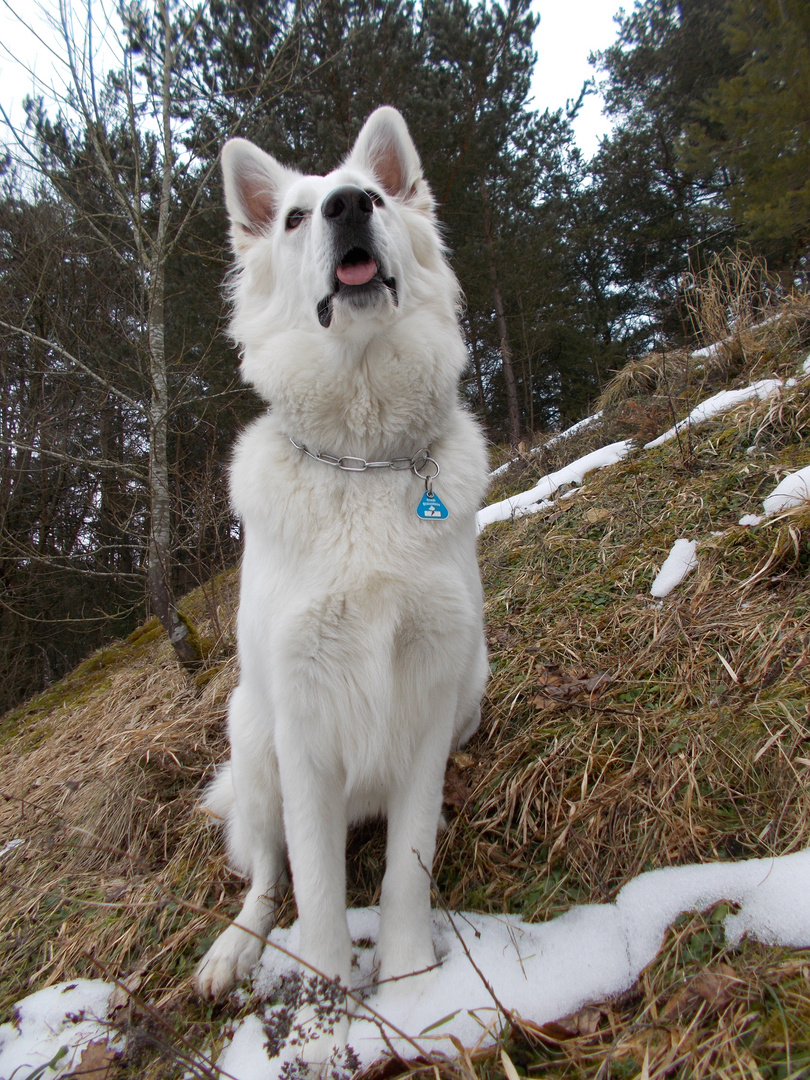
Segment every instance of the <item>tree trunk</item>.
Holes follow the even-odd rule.
[[[520,407],[507,325],[495,259],[494,245],[492,235],[489,199],[483,180],[481,186],[484,203],[484,222],[488,253],[489,269],[500,342],[501,361],[507,400],[509,437],[512,447],[517,448],[520,442],[521,432]]]
[[[470,323],[470,348],[472,353],[479,403],[482,419],[487,418],[487,408],[482,375],[480,358],[475,335],[472,323]]]
[[[171,541],[171,497],[168,462],[168,382],[165,352],[164,303],[165,276],[162,263],[156,267],[150,287],[148,322],[151,392],[149,409],[150,453],[149,491],[150,499],[150,527],[148,547],[147,594],[152,609],[160,620],[180,661],[187,667],[195,667],[202,659],[199,641],[179,614],[171,583],[172,546]]]
[[[161,622],[181,663],[190,668],[201,663],[202,655],[199,639],[179,613],[171,582],[172,549],[171,524],[171,496],[168,461],[168,427],[169,405],[168,377],[165,350],[165,270],[173,161],[169,95],[172,60],[172,33],[166,2],[160,0],[158,7],[164,26],[163,82],[162,90],[163,152],[161,193],[157,228],[152,247],[148,294],[148,336],[150,380],[149,426],[150,430],[150,470],[149,474],[150,524],[148,547],[147,592],[149,603]]]

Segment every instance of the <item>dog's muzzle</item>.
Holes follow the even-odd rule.
[[[354,185],[344,185],[332,191],[322,203],[321,212],[331,234],[335,259],[332,291],[319,302],[317,310],[319,322],[326,329],[331,323],[334,297],[340,296],[359,308],[371,303],[383,288],[387,290],[396,306],[398,302],[395,279],[384,275],[374,249],[371,227],[375,204],[380,202],[380,198]]]

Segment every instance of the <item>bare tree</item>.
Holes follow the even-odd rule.
[[[50,118],[42,102],[28,104],[28,115],[37,135],[34,141],[0,109],[8,127],[14,132],[19,154],[59,195],[93,243],[116,261],[134,304],[135,324],[128,331],[136,345],[137,365],[145,391],[142,400],[104,371],[104,364],[86,363],[55,341],[42,342],[107,388],[112,398],[125,399],[144,411],[148,433],[148,526],[146,592],[150,606],[160,619],[182,664],[193,667],[202,659],[200,643],[188,620],[179,612],[172,584],[174,549],[168,444],[171,413],[175,406],[170,379],[171,358],[167,354],[166,268],[199,212],[218,162],[218,147],[260,107],[266,108],[283,81],[279,73],[288,28],[279,28],[278,47],[269,57],[240,116],[222,125],[229,112],[203,82],[193,57],[206,8],[162,0],[116,0],[117,33],[108,22],[104,30],[108,49],[114,36],[116,68],[103,76],[96,70],[96,24],[92,0],[88,0],[81,24],[77,25],[69,0],[60,0],[57,28],[68,77],[56,119]],[[30,326],[3,324],[32,340],[37,336]]]
[[[126,620],[142,597],[141,551],[137,538],[145,512],[146,441],[144,411],[114,396],[106,379],[89,369],[83,359],[108,346],[121,308],[115,264],[109,259],[88,263],[66,206],[45,196],[32,203],[9,177],[0,186],[0,355],[0,671],[0,712],[55,678],[105,639],[110,620]],[[25,325],[25,335],[8,328]],[[52,342],[65,342],[58,351]]]

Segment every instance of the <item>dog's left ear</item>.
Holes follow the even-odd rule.
[[[371,171],[379,181],[387,194],[407,200],[432,202],[423,174],[421,162],[403,117],[397,110],[387,105],[376,110],[370,115],[359,134],[345,165]]]

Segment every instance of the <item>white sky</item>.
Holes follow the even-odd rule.
[[[41,0],[33,3],[29,0],[0,0],[0,104],[16,125],[23,118],[22,105],[25,97],[46,93],[49,86],[62,87],[64,67],[53,28],[49,24],[49,18],[56,18],[58,14],[58,0]]]
[[[588,62],[589,53],[608,48],[615,41],[617,30],[614,17],[622,5],[621,0],[534,0],[533,9],[540,17],[540,24],[535,34],[534,45],[538,58],[532,83],[534,105],[540,111],[565,107],[567,100],[576,100],[585,81],[597,74]],[[602,104],[601,97],[592,94],[586,100],[574,126],[578,143],[587,159],[598,149],[599,138],[609,132],[609,121],[601,115]]]
[[[584,82],[595,74],[588,62],[590,52],[608,47],[615,40],[616,28],[612,19],[622,0],[534,0],[533,8],[542,18],[533,43],[539,58],[532,83],[534,106],[539,109],[564,107],[568,99],[576,99]],[[58,14],[58,0],[0,0],[0,104],[18,122],[22,116],[22,103],[26,95],[38,92],[38,81],[48,85],[61,82],[59,64],[54,68],[54,56],[46,44],[53,39],[48,31],[47,16]],[[577,140],[587,158],[597,149],[599,137],[608,131],[608,123],[601,113],[601,100],[595,95],[587,99],[575,126]],[[93,7],[99,22],[104,21],[105,0],[95,0]],[[28,22],[41,40],[24,25]]]

